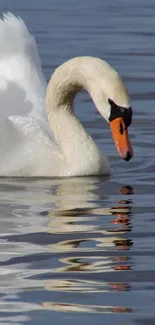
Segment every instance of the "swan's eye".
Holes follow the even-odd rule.
[[[116,104],[110,99],[108,99],[108,101],[111,107],[111,114],[110,112],[109,122],[110,122],[119,117],[122,117],[123,120],[125,125],[125,128],[128,128],[130,126],[132,119],[132,111],[131,107],[126,108],[124,107],[119,106]],[[123,130],[121,126],[120,129],[120,133],[124,131]]]

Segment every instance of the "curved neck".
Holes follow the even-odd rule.
[[[74,113],[73,106],[74,98],[77,92],[82,88],[88,91],[98,109],[105,119],[108,120],[107,107],[104,107],[104,99],[106,103],[104,96],[104,86],[107,92],[111,93],[111,78],[115,85],[115,79],[118,79],[118,74],[106,62],[96,58],[88,57],[78,57],[68,61],[56,69],[52,76],[47,88],[46,101],[46,112],[52,130],[57,141],[61,147],[67,159],[77,160],[79,156],[86,156],[86,152],[91,151],[97,155],[98,149],[92,138],[88,135]]]
[[[96,93],[93,92],[99,90],[105,87],[107,88],[107,92],[111,93],[111,80],[118,79],[118,75],[116,71],[107,63],[99,58],[89,57],[78,57],[67,61],[56,69],[52,76],[50,80],[47,88],[46,103],[46,111],[48,116],[51,110],[57,109],[63,106],[67,106],[72,109],[73,101],[76,94],[79,90],[83,88],[88,91],[90,95],[96,104]]]

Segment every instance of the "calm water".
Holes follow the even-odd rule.
[[[155,7],[155,0],[131,0],[126,2],[119,0],[85,0],[81,1],[57,0],[42,1],[0,0],[0,11],[11,11],[23,18],[36,38],[47,81],[56,66],[73,56],[84,55],[94,55],[105,59],[115,67],[124,78],[132,97],[132,104],[134,111],[133,123],[130,129],[130,136],[133,144],[135,155],[131,162],[127,163],[119,158],[112,141],[109,128],[95,110],[87,94],[83,93],[76,100],[77,113],[90,133],[96,140],[110,160],[113,173],[110,179],[96,178],[85,178],[37,180],[0,180],[0,324],[25,325],[43,324],[86,325],[155,324],[155,140],[155,69],[155,21],[154,17]]]

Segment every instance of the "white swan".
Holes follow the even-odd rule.
[[[39,58],[34,38],[30,35],[23,21],[10,13],[4,15],[0,22],[0,176],[47,176],[68,176],[105,175],[110,173],[110,167],[107,159],[99,149],[93,140],[86,132],[84,128],[74,114],[73,105],[74,98],[76,94],[82,87],[88,91],[100,113],[110,125],[112,130],[114,141],[120,154],[125,160],[129,160],[132,156],[132,149],[128,138],[127,129],[131,122],[132,112],[130,106],[129,97],[126,89],[117,72],[104,61],[97,58],[89,57],[80,57],[72,59],[62,65],[55,70],[48,85],[46,94],[46,83],[42,72]],[[46,115],[44,110],[45,103],[46,96]]]

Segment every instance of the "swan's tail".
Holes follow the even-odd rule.
[[[36,43],[33,37],[29,32],[25,24],[21,18],[17,17],[10,13],[6,13],[8,14],[4,14],[2,19],[0,19],[0,91],[0,112],[3,103],[3,107],[5,106],[5,116],[12,115],[18,115],[27,113],[31,110],[34,111],[34,106],[36,110],[37,103],[43,101],[45,94],[46,83],[42,72],[39,55],[38,54]],[[19,102],[21,97],[27,101],[31,102],[31,109],[24,111],[24,105],[17,105]],[[8,98],[9,95],[10,100],[10,104],[17,102],[11,110],[11,112],[7,101],[7,105],[5,105],[5,97]],[[40,110],[39,105],[38,106],[38,110]],[[8,108],[9,112],[6,112]]]

